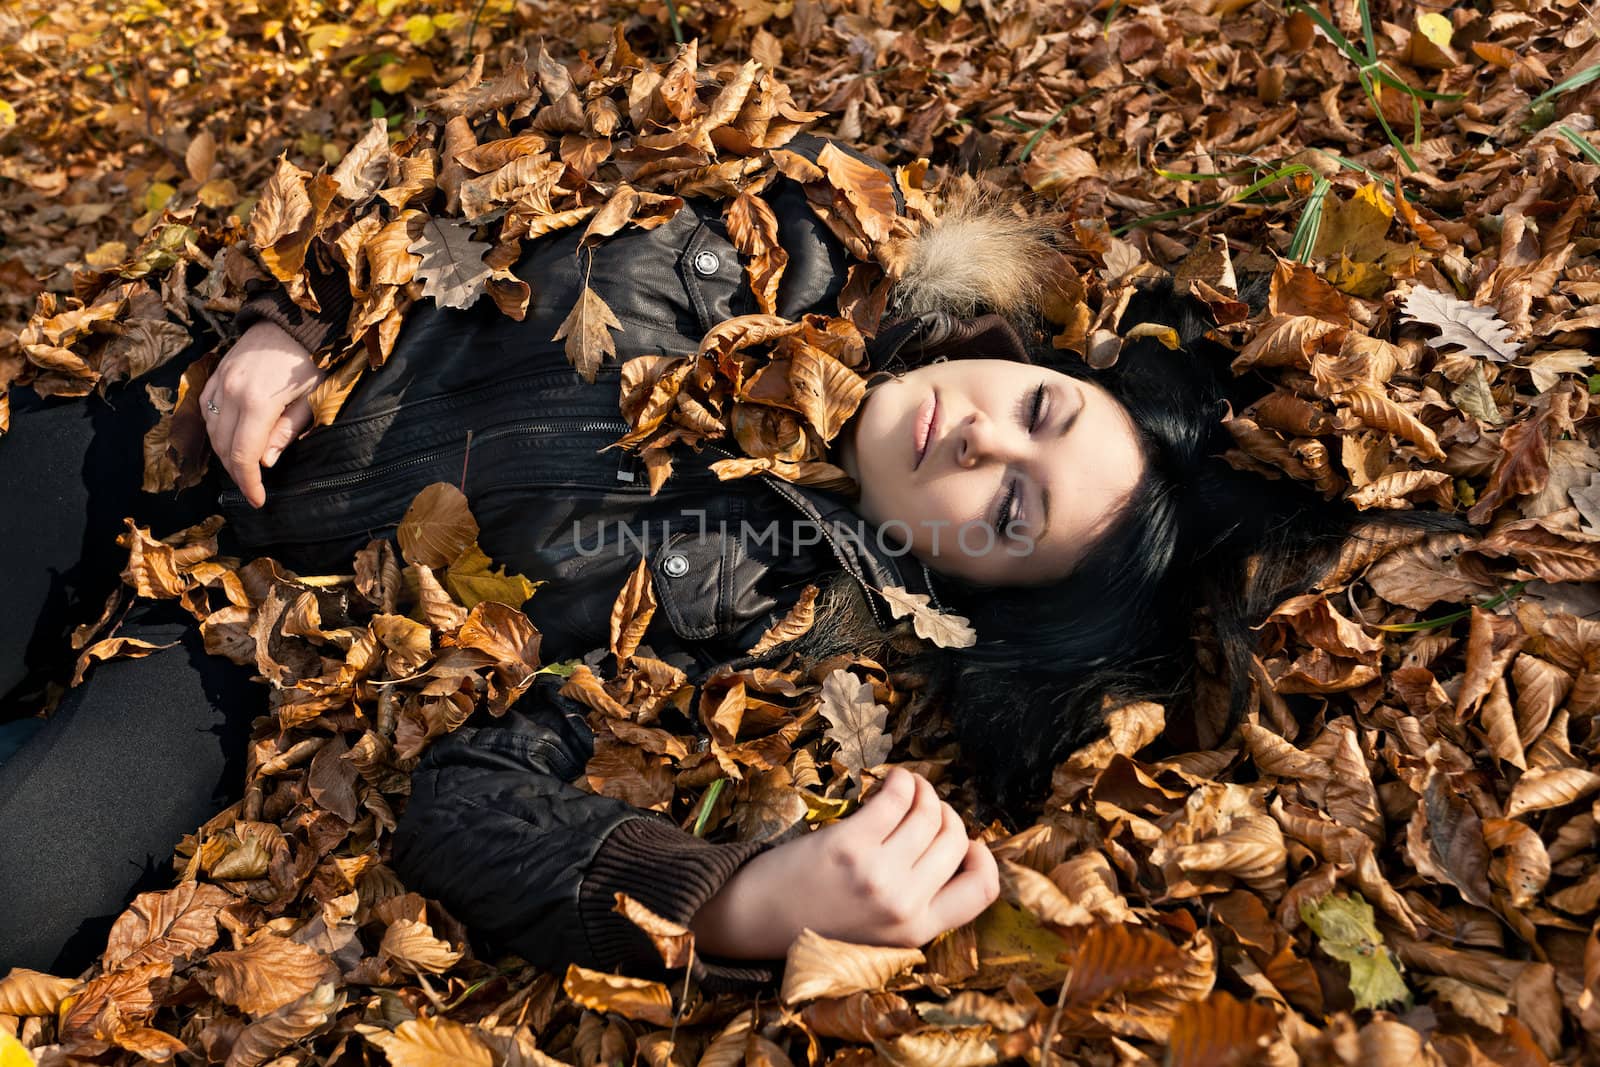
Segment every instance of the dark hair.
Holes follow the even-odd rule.
[[[1111,368],[1095,371],[1074,354],[1057,352],[1038,340],[1006,355],[1098,382],[1126,408],[1139,431],[1147,462],[1145,474],[1088,555],[1065,579],[1044,587],[990,587],[939,574],[934,587],[941,600],[970,619],[980,638],[973,648],[927,656],[920,665],[945,689],[965,755],[975,766],[983,792],[1009,812],[1018,813],[1045,788],[1051,768],[1101,731],[1104,698],[1180,700],[1194,679],[1196,624],[1204,616],[1227,684],[1230,730],[1248,703],[1254,642],[1251,628],[1284,598],[1308,590],[1362,522],[1456,530],[1461,520],[1438,513],[1396,512],[1362,515],[1341,501],[1330,502],[1305,483],[1234,470],[1219,455],[1233,443],[1222,421],[1230,403],[1236,411],[1247,401],[1244,384],[1225,377],[1232,351],[1208,338],[1200,307],[1164,282],[1136,294],[1121,320],[1121,332],[1142,321],[1176,328],[1183,345],[1172,351],[1152,337],[1129,342]],[[903,352],[904,362],[923,362]]]

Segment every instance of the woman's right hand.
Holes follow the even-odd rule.
[[[266,320],[251,325],[218,364],[201,393],[200,404],[212,447],[242,494],[256,508],[266,501],[260,468],[273,466],[280,454],[312,422],[312,412],[306,398],[325,376],[308,351],[282,328]]]
[[[985,843],[968,839],[961,818],[924,777],[896,767],[854,815],[760,854],[744,864],[696,914],[690,924],[700,951],[725,957],[762,959],[783,958],[793,940],[807,927],[828,938],[864,944],[916,947],[976,917],[996,899],[1000,890],[997,864]]]

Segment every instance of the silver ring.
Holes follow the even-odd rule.
[[[207,410],[212,414],[220,414],[221,410],[213,401],[209,400],[206,403]]]

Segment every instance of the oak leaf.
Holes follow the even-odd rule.
[[[1414,285],[1402,304],[1402,321],[1417,322],[1438,327],[1440,334],[1427,340],[1428,345],[1437,348],[1452,345],[1460,346],[1469,355],[1499,362],[1508,362],[1514,359],[1522,346],[1510,339],[1511,330],[1491,309],[1471,304],[1451,294],[1442,293],[1422,285]]]
[[[836,757],[849,776],[860,782],[863,770],[882,764],[889,756],[893,741],[885,732],[888,710],[875,702],[871,684],[842,669],[836,669],[823,681],[819,708],[830,724],[826,735],[838,745]]]
[[[424,282],[422,297],[432,296],[440,306],[461,309],[470,309],[483,294],[492,270],[482,259],[492,246],[472,239],[472,226],[428,216],[423,223],[420,235],[407,245],[407,251],[421,257],[414,274]]]
[[[891,612],[896,619],[911,615],[915,632],[939,647],[950,648],[971,647],[976,641],[976,634],[965,617],[948,612],[941,612],[931,606],[929,595],[912,593],[899,586],[886,586],[880,591],[889,604]]]

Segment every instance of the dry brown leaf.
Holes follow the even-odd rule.
[[[479,527],[472,515],[465,495],[454,486],[442,482],[432,484],[421,491],[406,510],[396,531],[402,556],[408,563],[430,567],[448,567],[477,541]]]
[[[0,978],[0,1015],[23,1016],[41,1016],[54,1015],[69,991],[77,984],[73,981],[25,968],[17,967],[11,969],[4,978]]]
[[[843,670],[833,670],[823,682],[819,709],[830,724],[826,735],[837,744],[836,758],[850,777],[859,783],[863,782],[863,771],[887,761],[893,740],[886,734],[888,710],[874,701],[872,685]]]
[[[218,997],[249,1015],[261,1016],[300,999],[329,977],[330,962],[310,947],[282,937],[263,935],[241,949],[213,953],[206,958],[206,965],[215,977],[215,990]]]
[[[781,997],[786,1004],[826,997],[839,997],[878,990],[890,979],[902,971],[924,962],[925,958],[921,950],[855,944],[826,938],[809,929],[804,929],[790,946],[785,963]]]
[[[570,363],[586,381],[593,382],[604,359],[616,356],[615,340],[610,335],[610,330],[621,330],[622,326],[603,299],[586,284],[579,299],[551,340],[566,340],[565,350]]]
[[[673,1010],[671,992],[661,983],[591,970],[573,964],[568,966],[562,988],[574,1002],[583,1007],[661,1026],[673,1025]]]
[[[392,1067],[491,1067],[498,1062],[490,1048],[476,1030],[443,1016],[419,1016],[402,1022],[391,1031],[363,1024],[361,1031],[366,1038],[381,1047]]]
[[[406,969],[416,973],[441,974],[453,967],[462,957],[463,953],[435,935],[427,924],[409,919],[402,919],[390,925],[384,934],[379,949],[380,953]]]

